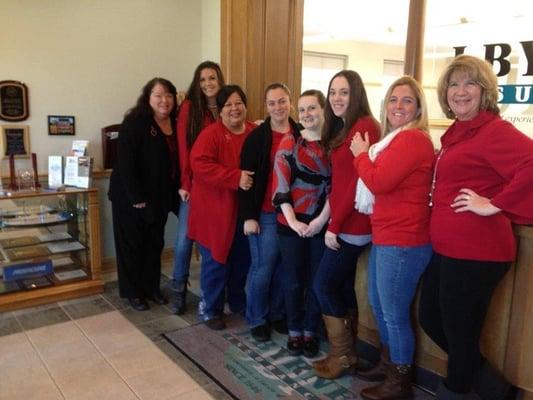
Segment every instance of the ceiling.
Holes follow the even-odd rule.
[[[426,14],[426,31],[425,40],[426,46],[438,46],[440,41],[445,43],[477,40],[482,43],[500,42],[512,37],[514,41],[522,33],[524,40],[533,40],[533,0],[507,0],[503,3],[499,0],[428,0]],[[373,0],[369,1],[355,0],[304,0],[304,44],[338,40],[351,40],[400,45],[404,45],[407,27],[409,0]]]

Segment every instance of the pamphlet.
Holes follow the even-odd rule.
[[[81,250],[85,248],[80,242],[75,241],[69,242],[66,241],[62,242],[52,242],[46,245],[47,249],[52,253],[56,253],[72,251]]]
[[[64,182],[66,186],[67,185],[79,187],[84,188],[89,188],[91,179],[92,165],[92,159],[89,157],[81,156],[79,157],[73,156],[66,157],[65,176]]]
[[[74,140],[72,144],[72,155],[75,156],[86,156],[89,142],[88,140]]]
[[[48,185],[52,188],[56,188],[62,186],[63,182],[63,156],[49,156],[48,161]]]
[[[58,272],[53,273],[57,279],[61,281],[66,280],[78,278],[82,278],[87,277],[87,273],[80,269],[75,270]]]

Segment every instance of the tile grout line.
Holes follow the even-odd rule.
[[[109,360],[103,352],[91,338],[87,334],[79,324],[74,318],[72,321],[82,334],[89,342],[102,358],[117,375],[128,388],[134,395],[137,399],[142,400],[142,399],[135,391],[125,379],[122,375],[114,366]],[[115,310],[111,312],[118,312],[121,316],[120,311],[115,309]],[[103,313],[93,315],[96,316],[103,314]]]
[[[24,329],[24,334],[41,362],[41,363],[44,367],[49,377],[58,390],[63,399],[64,400],[66,400],[66,396],[54,377],[48,365],[42,356],[42,355],[39,350],[34,343],[31,338],[28,334],[28,330]]]

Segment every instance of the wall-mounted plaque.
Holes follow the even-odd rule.
[[[26,120],[29,116],[28,95],[28,90],[26,85],[21,82],[10,80],[3,81],[0,81],[0,118],[7,121],[14,122]]]
[[[28,132],[30,127],[26,125],[1,125],[0,128],[1,133],[0,136],[0,141],[1,157],[6,158],[13,154],[16,158],[24,157],[29,157],[30,151],[29,136]]]
[[[54,116],[48,115],[48,135],[75,135],[75,116]]]

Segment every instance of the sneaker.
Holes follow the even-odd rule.
[[[318,353],[319,348],[319,344],[318,340],[314,337],[310,337],[306,336],[305,338],[304,336],[303,347],[303,355],[308,358],[312,358],[315,357]]]
[[[209,329],[217,331],[222,330],[226,328],[226,324],[224,322],[220,317],[217,317],[204,321],[204,323]]]
[[[298,356],[302,354],[303,344],[303,339],[301,336],[297,336],[293,337],[289,336],[287,343],[287,348],[290,355],[294,356]]]
[[[251,334],[254,339],[259,342],[265,342],[269,340],[270,340],[270,332],[269,327],[265,324],[258,326],[251,328]]]
[[[272,328],[272,329],[281,334],[288,334],[288,330],[287,323],[285,319],[281,319],[283,320],[272,321],[270,324]]]

